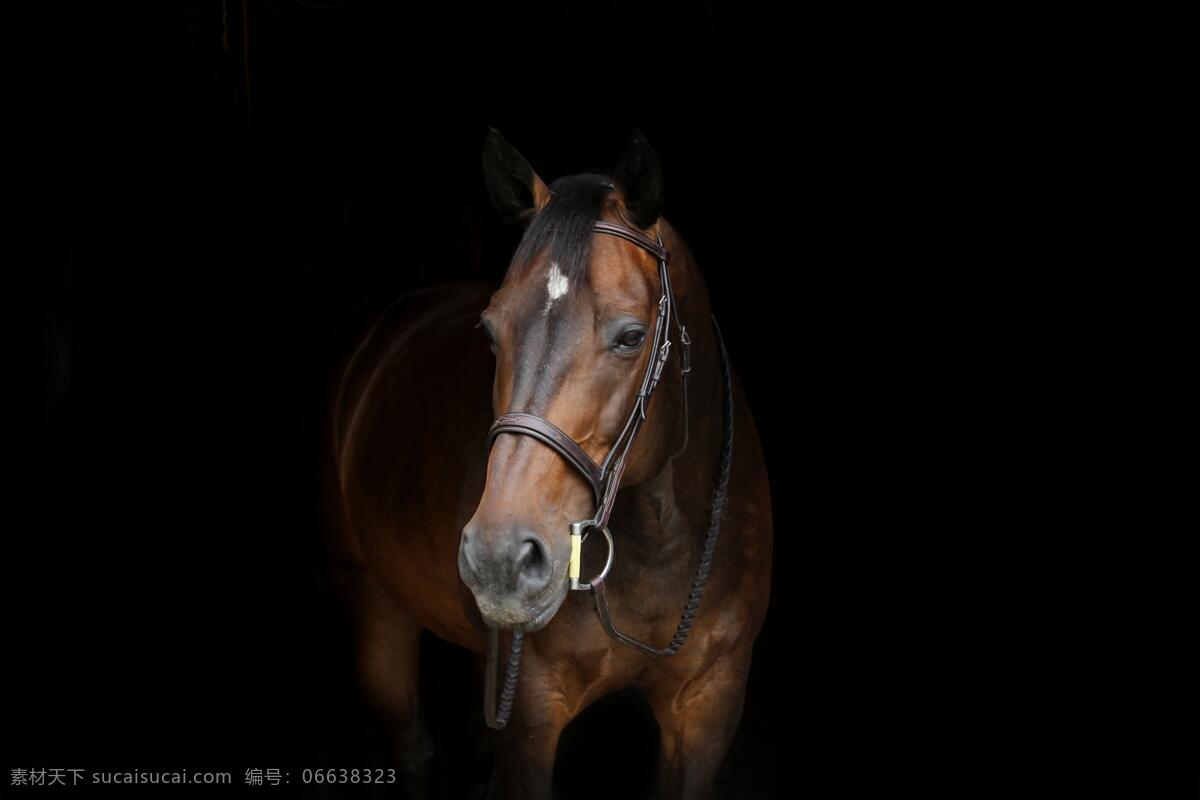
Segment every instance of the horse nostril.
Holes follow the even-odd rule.
[[[548,581],[549,573],[549,562],[545,547],[539,539],[531,537],[526,539],[520,544],[515,561],[516,572],[518,581],[526,590],[537,591],[543,588]]]
[[[459,552],[459,558],[460,574],[465,580],[469,575],[473,576],[478,574],[478,567],[474,557],[472,536],[469,529],[464,529],[461,538]]]
[[[521,572],[538,570],[545,562],[545,555],[542,547],[538,541],[534,539],[527,539],[521,544],[517,559],[518,568]]]

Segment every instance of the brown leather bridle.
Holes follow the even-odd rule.
[[[687,385],[691,367],[690,354],[691,340],[678,314],[668,269],[670,255],[659,237],[657,242],[632,229],[604,220],[593,224],[593,232],[615,236],[639,246],[656,257],[662,289],[649,358],[634,405],[621,432],[603,461],[599,465],[567,434],[543,417],[523,412],[508,412],[495,419],[486,438],[489,449],[501,433],[530,436],[554,450],[581,474],[593,491],[597,509],[590,519],[577,521],[570,526],[572,539],[571,590],[592,591],[602,627],[611,638],[653,656],[669,656],[677,652],[688,636],[711,564],[724,505],[732,454],[732,389],[728,361],[719,329],[714,325],[721,351],[725,394],[725,430],[722,458],[708,534],[692,590],[676,633],[666,648],[659,648],[617,630],[606,600],[605,581],[613,564],[615,547],[608,523],[633,444],[647,415],[650,398],[658,385],[671,350],[670,328],[673,315],[682,354],[681,374],[684,400],[684,444],[675,455],[687,448],[688,410]],[[499,639],[497,628],[489,628],[485,690],[485,717],[488,725],[499,730],[507,724],[519,671],[523,634],[514,632],[499,710],[495,701]],[[587,583],[577,580],[581,544],[591,530],[601,530],[609,547],[604,569]]]
[[[499,434],[508,433],[531,436],[556,451],[583,476],[593,490],[598,509],[591,519],[572,524],[572,535],[580,537],[593,529],[605,531],[630,451],[646,415],[650,399],[658,384],[672,345],[669,332],[675,301],[668,270],[669,254],[664,246],[631,229],[603,220],[593,224],[593,231],[618,237],[642,247],[657,258],[662,289],[649,359],[635,403],[620,434],[602,463],[598,464],[568,435],[543,417],[523,412],[508,412],[497,418],[490,429],[487,440],[489,448]],[[690,368],[690,338],[678,315],[674,315],[683,352],[682,374],[685,388]],[[588,590],[592,586],[574,580],[571,589]]]

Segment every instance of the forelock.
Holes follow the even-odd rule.
[[[579,285],[586,280],[587,269],[594,224],[600,217],[606,199],[613,188],[611,179],[601,174],[588,173],[560,178],[551,184],[552,198],[527,228],[510,264],[509,272],[523,269],[544,252],[571,285]]]

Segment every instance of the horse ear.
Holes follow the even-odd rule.
[[[506,223],[527,222],[548,203],[551,197],[550,190],[536,174],[527,160],[494,129],[489,129],[482,151],[483,169],[488,190],[494,205]]]
[[[663,204],[663,181],[661,168],[656,152],[644,134],[639,130],[635,130],[627,147],[616,168],[615,183],[632,222],[641,228],[650,228],[661,215]]]

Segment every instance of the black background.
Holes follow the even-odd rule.
[[[927,639],[924,588],[907,585],[904,606],[877,587],[895,585],[886,565],[936,547],[929,538],[879,531],[882,520],[916,519],[923,491],[900,490],[932,446],[919,427],[929,414],[953,414],[955,395],[915,400],[932,345],[953,359],[956,345],[932,342],[939,326],[908,298],[935,284],[934,273],[905,267],[941,258],[946,236],[919,245],[931,225],[899,188],[923,168],[897,145],[912,110],[904,96],[879,103],[878,82],[841,92],[853,60],[826,46],[815,59],[802,54],[823,32],[742,4],[548,3],[523,12],[434,11],[368,0],[331,8],[291,0],[165,3],[145,12],[88,8],[48,21],[30,130],[39,141],[31,231],[40,243],[30,293],[39,356],[42,421],[20,500],[30,522],[6,541],[6,725],[16,743],[4,753],[7,766],[232,770],[237,785],[245,769],[385,765],[370,719],[356,698],[339,610],[321,587],[314,516],[317,445],[325,383],[352,330],[401,291],[447,279],[499,279],[520,233],[498,222],[485,193],[478,156],[488,125],[500,129],[545,179],[613,164],[634,127],[647,132],[666,174],[666,214],[695,251],[752,406],[771,472],[777,540],[771,613],[756,648],[743,725],[720,781],[728,797],[766,797],[813,769],[877,771],[876,744],[912,737],[908,716],[922,705],[904,686]],[[627,696],[598,708],[563,745],[571,779],[559,782],[565,797],[643,791],[653,767],[653,733],[644,708]],[[479,714],[458,696],[468,667],[434,642],[426,683],[441,746],[456,742],[455,714]],[[450,797],[464,778],[442,764],[441,780]]]

